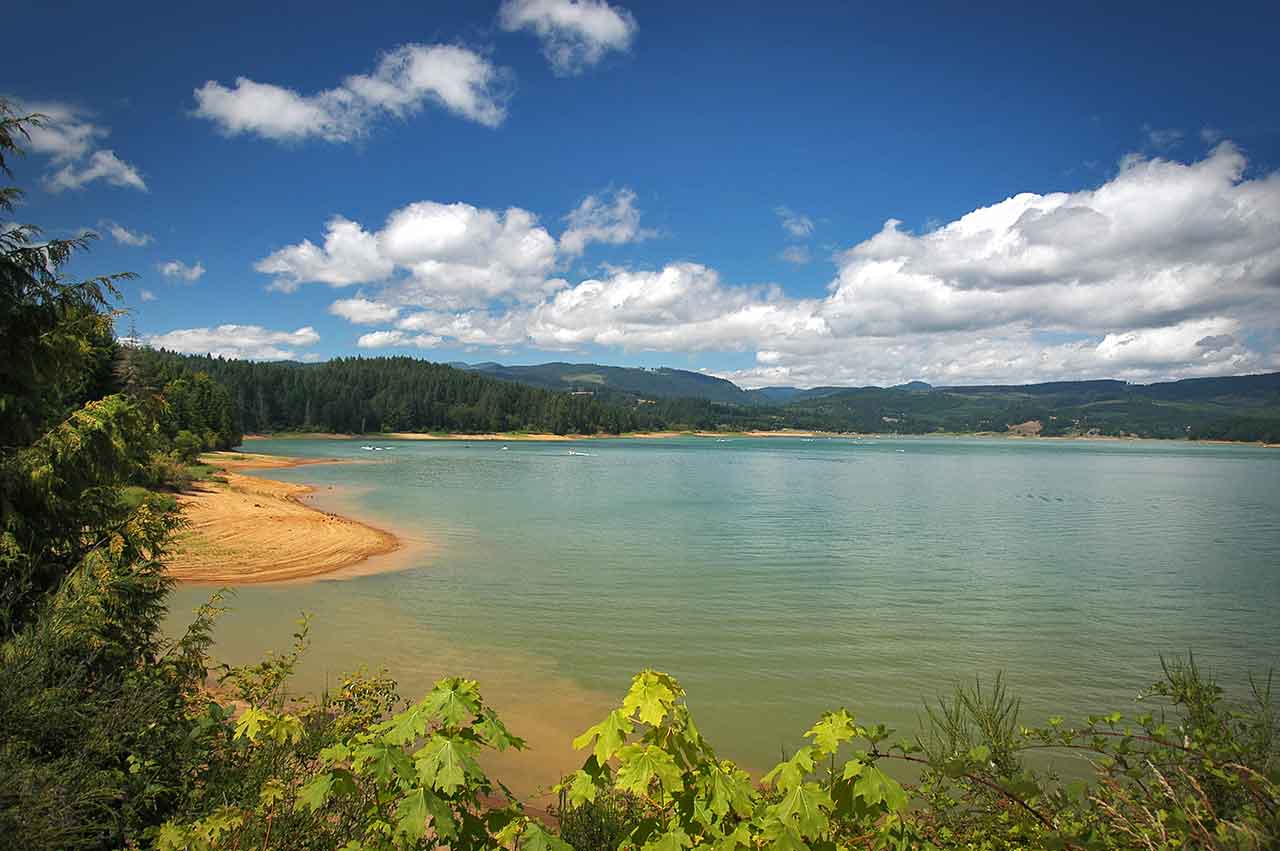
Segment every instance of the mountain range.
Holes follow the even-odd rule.
[[[634,405],[652,401],[667,419],[711,429],[788,428],[867,432],[880,431],[904,433],[1012,431],[1049,436],[1077,434],[1138,435],[1149,437],[1280,441],[1280,373],[1174,380],[1143,385],[1117,380],[1058,381],[1023,385],[934,386],[918,380],[892,387],[770,387],[746,390],[725,379],[680,369],[623,367],[559,362],[513,367],[493,362],[478,364],[453,363],[454,367],[513,382],[585,395],[613,404]]]

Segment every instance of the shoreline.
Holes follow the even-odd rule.
[[[397,569],[386,564],[369,571],[367,562],[406,550],[406,540],[390,531],[304,503],[318,493],[316,487],[248,475],[240,471],[289,468],[327,463],[344,463],[338,459],[310,459],[228,452],[203,454],[201,461],[217,468],[220,480],[203,480],[176,498],[189,524],[179,535],[166,564],[168,574],[181,583],[237,585],[286,582],[322,578],[338,578]]]
[[[1168,444],[1247,446],[1272,449],[1280,447],[1280,443],[1212,439],[1194,440],[1182,438],[1168,438],[1104,435],[1035,435],[999,432],[936,432],[920,434],[873,432],[833,432],[784,429],[771,431],[757,430],[720,432],[691,430],[679,431],[631,432],[619,434],[566,434],[513,432],[509,433],[428,433],[400,432],[353,434],[321,432],[280,432],[268,434],[248,434],[243,436],[244,442],[268,439],[376,440],[381,439],[424,441],[527,442],[563,442],[593,440],[656,440],[687,437],[728,439],[737,438],[835,438],[908,439],[934,437],[967,437],[981,439],[1107,442],[1128,442],[1147,441]]]

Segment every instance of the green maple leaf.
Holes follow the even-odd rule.
[[[604,720],[588,729],[580,736],[574,739],[572,744],[575,749],[581,749],[587,746],[593,738],[596,740],[594,752],[597,763],[602,766],[620,749],[634,728],[626,714],[620,710],[613,710]]]
[[[646,795],[651,783],[656,776],[667,795],[684,789],[680,770],[671,755],[653,745],[634,744],[623,747],[619,752],[620,763],[617,774],[616,786],[639,795]]]
[[[739,825],[730,833],[725,835],[716,841],[713,846],[714,851],[734,851],[739,848],[749,848],[754,845],[749,826],[744,823]]]
[[[264,722],[268,722],[273,719],[269,714],[255,707],[248,707],[237,721],[234,734],[234,738],[238,739],[246,736],[250,741],[256,740]]]
[[[401,800],[396,810],[397,822],[396,829],[414,841],[421,839],[425,832],[429,812],[426,790],[419,788],[410,793]]]
[[[752,812],[752,788],[748,774],[727,763],[723,766],[715,765],[711,768],[709,775],[710,794],[709,809],[721,819],[732,809],[737,815],[745,817]]]
[[[521,833],[519,847],[523,851],[575,851],[570,845],[558,837],[549,833],[534,821],[528,821]]]
[[[639,721],[656,726],[662,723],[667,713],[674,705],[676,694],[673,688],[674,682],[668,675],[646,670],[636,676],[623,703],[623,710],[629,716],[639,711]]]
[[[692,847],[692,839],[678,826],[654,839],[647,842],[642,846],[642,851],[682,851],[682,849]]]
[[[570,782],[565,785],[569,803],[575,808],[583,804],[595,801],[599,790],[592,776],[583,770],[579,769],[573,774]]]
[[[829,822],[827,813],[834,805],[830,795],[815,783],[804,783],[796,786],[789,791],[779,803],[773,806],[771,810],[781,822],[796,827],[803,836],[815,837],[825,831]]]
[[[501,751],[509,747],[518,750],[523,749],[525,744],[524,740],[512,734],[493,712],[487,709],[482,711],[482,720],[475,724],[475,730],[486,743]]]
[[[379,725],[377,729],[383,732],[386,741],[394,745],[404,745],[416,740],[424,735],[429,725],[429,717],[423,706],[422,702],[397,715]]]
[[[320,751],[319,756],[322,761],[327,764],[332,765],[346,761],[351,758],[352,754],[350,747],[345,744],[339,743],[324,748]]]
[[[386,745],[382,741],[361,746],[353,753],[353,769],[360,773],[367,771],[383,784],[389,784],[395,776],[407,777],[412,773],[413,767],[411,760],[400,747]]]
[[[789,760],[778,764],[762,778],[764,783],[772,784],[782,791],[787,791],[803,783],[803,778],[814,770],[815,765],[812,747],[806,747],[801,749]]]
[[[899,812],[907,808],[908,796],[899,784],[874,765],[868,765],[853,785],[853,794],[868,804],[883,803],[889,812]]]
[[[167,822],[160,828],[156,846],[159,851],[181,851],[191,844],[186,831],[181,827],[171,822]]]
[[[842,708],[839,712],[829,712],[824,714],[818,723],[813,726],[804,736],[813,738],[819,757],[834,753],[842,743],[849,741],[855,737],[854,719]]]
[[[457,825],[448,802],[427,791],[425,797],[432,819],[432,827],[440,838],[448,840],[457,836]]]
[[[313,813],[323,807],[328,799],[334,783],[334,774],[326,773],[316,777],[299,789],[295,805],[295,810],[300,810],[305,806]]]
[[[481,773],[478,765],[475,761],[475,745],[464,740],[436,734],[429,738],[426,744],[413,755],[422,782],[446,794],[451,794],[466,783],[467,773],[477,774]]]
[[[447,726],[458,727],[475,716],[479,712],[480,697],[476,681],[454,677],[440,680],[420,705],[429,716]]]
[[[765,828],[765,836],[769,841],[768,848],[772,851],[809,851],[809,847],[794,827],[776,819],[771,819]]]

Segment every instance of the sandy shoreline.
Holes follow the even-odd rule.
[[[710,431],[673,431],[631,432],[620,434],[566,434],[513,432],[505,433],[431,433],[395,432],[364,434],[346,434],[322,432],[259,434],[244,434],[244,441],[271,439],[377,440],[386,439],[421,441],[455,441],[552,442],[615,439],[663,439],[683,437],[842,437],[879,436],[785,429],[773,431],[714,432]]]
[[[201,481],[189,492],[177,496],[189,525],[180,535],[167,564],[169,574],[179,581],[196,583],[241,584],[297,580],[332,574],[401,549],[403,542],[392,533],[303,503],[316,490],[312,487],[246,475],[238,471],[293,467],[334,461],[326,459],[301,459],[239,453],[208,453],[201,460],[220,469],[225,482]]]
[[[415,433],[407,432],[360,434],[344,434],[323,432],[262,434],[244,435],[245,441],[279,438],[344,440],[361,439],[367,440],[388,439],[422,441],[466,441],[551,442],[614,439],[637,439],[641,440],[689,437],[728,439],[733,438],[837,438],[904,439],[932,437],[968,437],[986,439],[1062,441],[1113,442],[1149,441],[1172,444],[1244,446],[1255,446],[1265,448],[1280,448],[1280,444],[1266,443],[1260,441],[1198,440],[1101,435],[1032,435],[997,432],[956,433],[942,432],[919,434],[832,432],[784,429],[771,431],[754,430],[733,432],[685,431],[631,432],[617,435],[609,434],[491,433]]]

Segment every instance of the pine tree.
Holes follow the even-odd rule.
[[[118,848],[140,826],[158,823],[171,804],[183,762],[176,758],[190,734],[182,708],[185,695],[203,676],[199,651],[208,634],[199,630],[177,655],[161,660],[164,647],[159,631],[168,584],[159,559],[179,517],[155,498],[134,506],[124,499],[123,486],[138,475],[154,444],[154,405],[133,378],[128,393],[113,392],[112,301],[120,274],[73,282],[61,273],[72,255],[89,248],[91,237],[43,241],[34,225],[14,225],[0,233],[0,779],[0,838],[19,840],[24,848]],[[40,117],[18,115],[0,99],[0,171],[11,177],[9,161]],[[0,188],[0,213],[11,214],[21,193],[16,187]],[[171,750],[165,766],[132,772],[130,767],[143,763]]]

